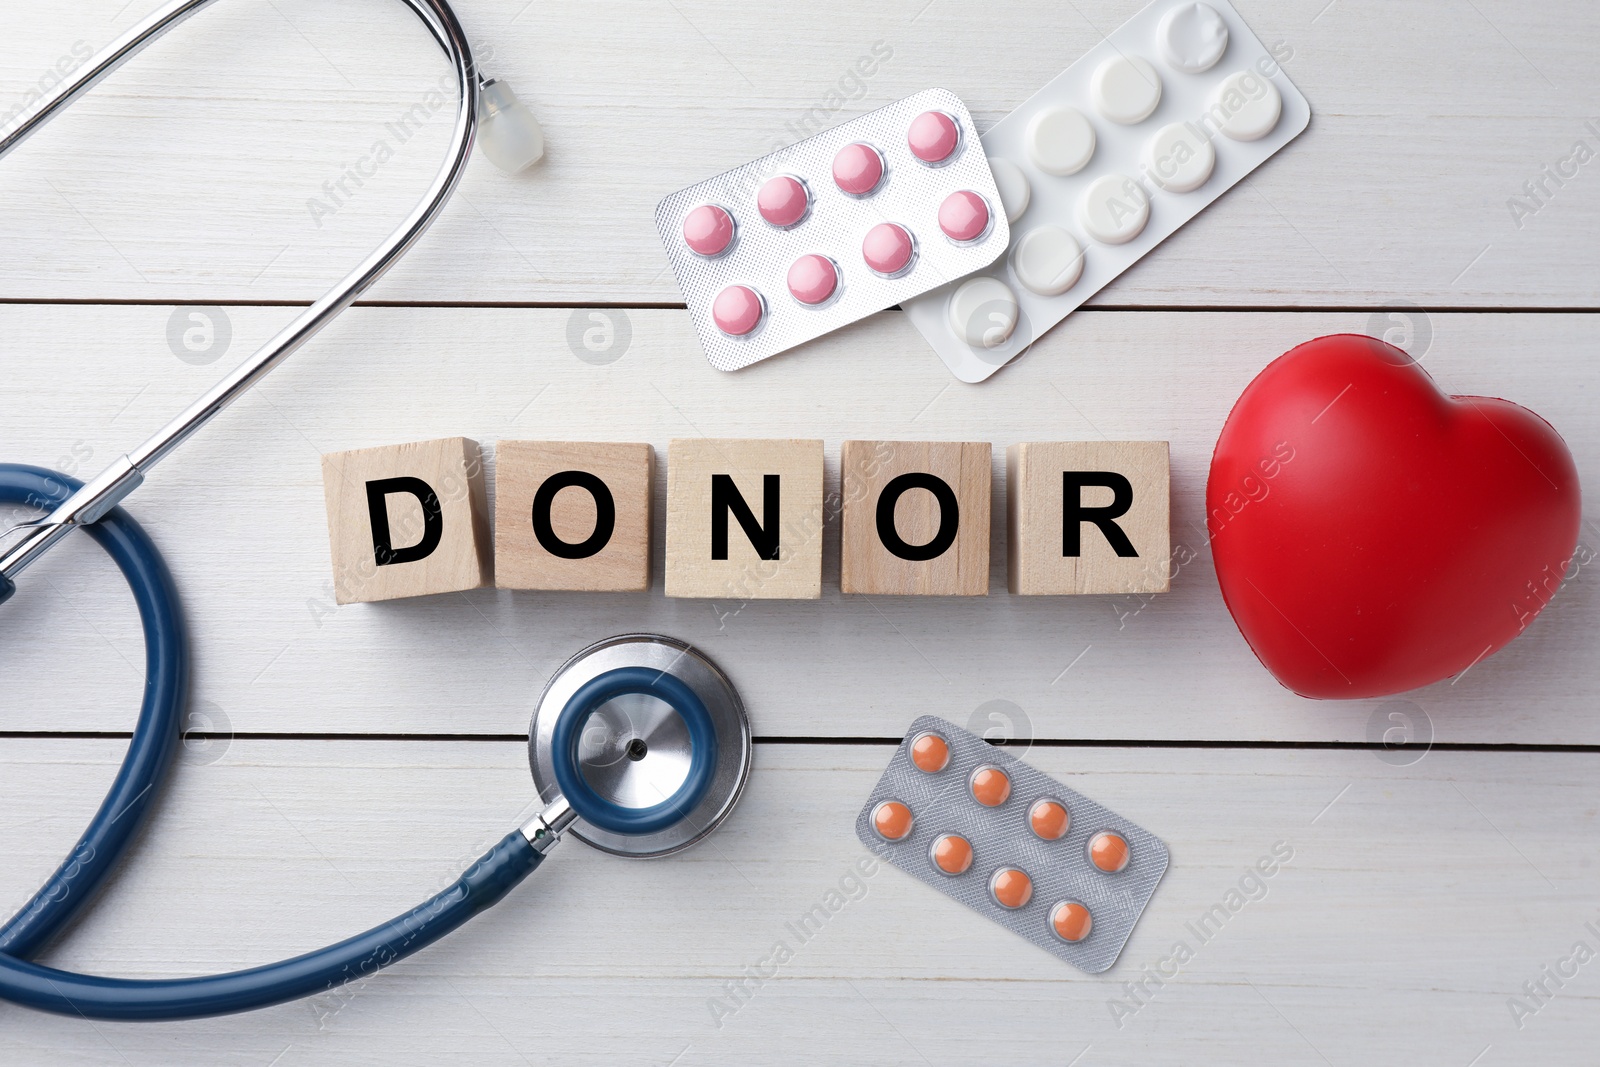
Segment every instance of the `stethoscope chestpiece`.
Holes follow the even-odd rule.
[[[584,649],[560,668],[543,691],[530,727],[530,764],[536,788],[545,804],[563,795],[579,816],[569,832],[602,851],[630,857],[659,857],[688,847],[714,830],[733,809],[747,782],[752,759],[751,732],[743,704],[729,680],[712,662],[688,644],[660,635],[632,634],[611,638]]]

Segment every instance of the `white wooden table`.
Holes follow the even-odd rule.
[[[701,644],[742,687],[759,739],[748,797],[718,836],[678,858],[636,865],[569,842],[510,900],[447,942],[341,994],[240,1017],[177,1025],[93,1025],[0,1006],[0,1060],[8,1064],[593,1063],[1511,1064],[1592,1062],[1600,1035],[1600,961],[1554,983],[1580,942],[1599,952],[1600,578],[1583,567],[1521,639],[1459,678],[1392,701],[1310,703],[1283,692],[1253,659],[1225,612],[1205,553],[1159,599],[1007,597],[998,540],[993,595],[980,601],[840,597],[833,529],[821,602],[725,604],[642,595],[463,595],[334,610],[317,461],[321,452],[437,436],[650,440],[692,435],[824,437],[834,479],[844,438],[1171,440],[1175,540],[1199,545],[1209,451],[1230,403],[1259,367],[1294,343],[1331,331],[1393,330],[1450,391],[1507,396],[1539,411],[1566,436],[1588,485],[1599,485],[1600,162],[1549,191],[1519,226],[1507,204],[1581,138],[1600,148],[1600,10],[1582,0],[1521,4],[1505,0],[1237,0],[1259,37],[1293,48],[1285,67],[1316,111],[1309,132],[987,385],[959,386],[896,311],[731,377],[710,370],[699,353],[650,221],[658,196],[788,141],[814,107],[844,119],[931,84],[954,89],[986,127],[1133,13],[1140,0],[846,3],[459,0],[462,19],[547,127],[548,162],[515,180],[477,162],[441,222],[390,279],[152,477],[130,503],[176,570],[195,632],[195,741],[121,876],[47,961],[131,977],[214,972],[278,959],[367,928],[437,889],[529,809],[525,725],[544,678],[573,650],[615,631],[655,629]],[[0,167],[0,427],[5,457],[88,475],[151,432],[359,258],[420,193],[449,133],[442,114],[401,146],[389,130],[444,70],[418,26],[390,0],[236,0],[176,31]],[[731,988],[862,856],[852,818],[909,721],[929,711],[1031,744],[1026,758],[1163,836],[1174,862],[1116,970],[1085,976],[886,867],[769,981]],[[79,538],[33,569],[0,621],[0,904],[19,905],[54,867],[98,802],[121,754],[141,683],[142,645],[130,598],[100,552]],[[0,118],[65,57],[105,45],[156,0],[0,1]],[[1294,858],[1202,945],[1187,928],[1276,846]],[[232,334],[208,365],[175,357],[168,324],[201,305]],[[383,138],[396,154],[331,214],[308,205]],[[622,337],[608,363],[568,343],[569,321],[598,307]],[[1387,761],[1369,740],[1392,712],[1408,716],[1433,750]],[[869,79],[848,74],[877,41],[893,53]],[[1166,972],[1133,1001],[1123,984]]]

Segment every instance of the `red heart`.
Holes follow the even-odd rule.
[[[1236,623],[1255,654],[1283,685],[1304,696],[1322,698],[1374,697],[1409,690],[1462,672],[1515,638],[1553,595],[1574,553],[1580,522],[1580,485],[1572,457],[1558,433],[1535,413],[1502,399],[1445,395],[1404,351],[1364,335],[1335,335],[1303,343],[1269,365],[1246,389],[1230,414],[1215,448],[1207,486],[1208,523],[1221,591]]]

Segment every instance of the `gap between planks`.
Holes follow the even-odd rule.
[[[1390,747],[1380,742],[1175,739],[1167,740],[1104,738],[1070,739],[1066,738],[989,742],[1003,748],[1115,748],[1148,749],[1385,751]],[[186,740],[424,742],[527,743],[526,734],[232,732],[192,731],[183,735]],[[1429,751],[1585,754],[1600,754],[1600,744],[1457,742],[1436,742],[1425,747]],[[826,746],[898,746],[903,740],[899,737],[754,735],[754,745]],[[131,740],[131,733],[124,731],[0,731],[0,740]]]
[[[1435,314],[1474,315],[1583,315],[1600,313],[1600,306],[1489,306],[1389,304],[1126,304],[1085,304],[1072,314],[1145,312],[1178,313],[1299,314],[1346,314],[1424,311]],[[352,303],[351,308],[454,310],[496,309],[513,310],[615,309],[624,310],[687,310],[682,302],[599,301],[578,303],[567,301],[399,301],[365,300]],[[119,299],[0,297],[0,306],[161,307],[167,307],[310,308],[312,301],[123,298]],[[898,305],[873,314],[901,311]]]

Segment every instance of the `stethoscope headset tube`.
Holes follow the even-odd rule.
[[[378,280],[417,242],[439,215],[465,172],[478,128],[478,94],[483,83],[464,32],[446,0],[401,0],[422,22],[450,59],[460,101],[447,156],[421,201],[382,243],[327,293],[142,445],[122,456],[28,529],[21,541],[0,553],[0,588],[77,526],[92,524],[141,484],[147,472],[323,329]],[[217,0],[174,0],[122,36],[95,59],[57,85],[0,144],[0,160],[153,41]]]

